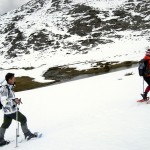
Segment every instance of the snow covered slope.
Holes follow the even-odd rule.
[[[2,68],[21,67],[37,67],[43,64],[50,64],[50,66],[54,66],[62,64],[74,63],[80,61],[88,61],[95,60],[99,61],[103,60],[110,61],[115,60],[119,61],[130,60],[138,60],[145,50],[145,47],[149,45],[149,36],[150,28],[149,24],[150,18],[150,13],[149,8],[150,2],[146,0],[80,0],[33,0],[17,9],[1,16],[0,17],[0,65]]]
[[[20,107],[20,110],[27,116],[29,127],[32,131],[39,131],[43,133],[43,138],[26,142],[19,143],[19,150],[34,150],[32,149],[41,150],[94,150],[101,150],[99,149],[108,150],[149,150],[150,144],[150,121],[149,117],[150,111],[150,105],[137,103],[136,100],[140,98],[140,94],[142,91],[143,80],[138,75],[136,68],[126,70],[88,78],[80,80],[57,85],[37,89],[23,92],[16,93],[17,96],[22,98],[23,103]],[[6,133],[6,139],[9,140],[15,139],[15,120]],[[1,148],[1,150],[9,150],[14,148],[16,142],[13,142],[9,145]],[[3,116],[1,111],[0,116],[0,122],[2,122]],[[128,73],[134,73],[130,76],[124,76]],[[20,130],[20,132],[20,139],[24,138]]]

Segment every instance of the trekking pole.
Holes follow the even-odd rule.
[[[19,127],[18,114],[18,104],[16,107],[17,111],[16,112],[16,147],[18,147],[18,143],[19,131]]]

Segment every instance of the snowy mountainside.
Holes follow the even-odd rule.
[[[0,63],[1,65],[5,64],[5,68],[12,66],[12,67],[25,66],[38,66],[45,64],[52,63],[52,65],[60,65],[60,62],[65,64],[71,61],[73,62],[78,61],[85,60],[94,60],[109,59],[106,57],[100,57],[106,54],[107,56],[112,52],[112,60],[117,54],[122,56],[122,49],[125,53],[130,55],[132,59],[136,59],[129,54],[132,53],[138,53],[137,57],[143,53],[143,48],[149,44],[149,28],[150,12],[149,10],[150,2],[146,0],[143,1],[137,0],[120,1],[116,0],[107,1],[103,0],[93,0],[95,1],[87,0],[46,0],[32,0],[23,6],[0,17]],[[123,48],[127,46],[134,44],[134,48],[131,46],[125,50]],[[142,44],[140,48],[137,44],[141,42]],[[113,52],[110,51],[113,47]],[[121,45],[125,42],[124,46]],[[100,56],[97,58],[97,54]],[[117,59],[120,60],[119,56]]]

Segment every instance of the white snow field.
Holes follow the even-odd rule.
[[[30,141],[22,141],[17,149],[22,150],[95,150],[150,150],[150,104],[137,103],[136,100],[140,99],[140,94],[143,90],[143,79],[138,74],[137,67],[106,74],[78,80],[41,88],[16,93],[16,97],[22,98],[23,103],[20,107],[20,111],[28,117],[28,126],[32,132],[38,131],[43,133],[43,137],[39,139],[34,139]],[[5,137],[6,140],[15,140],[15,137],[16,122],[14,121],[7,131]],[[0,148],[2,150],[12,150],[15,146],[15,141],[13,141],[8,145]],[[19,140],[24,139],[23,133],[20,128],[20,135]],[[0,124],[3,120],[3,112],[0,112]],[[133,73],[133,75],[125,76],[128,73]]]

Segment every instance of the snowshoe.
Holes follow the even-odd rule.
[[[139,100],[136,102],[145,102],[145,100],[143,99]]]

